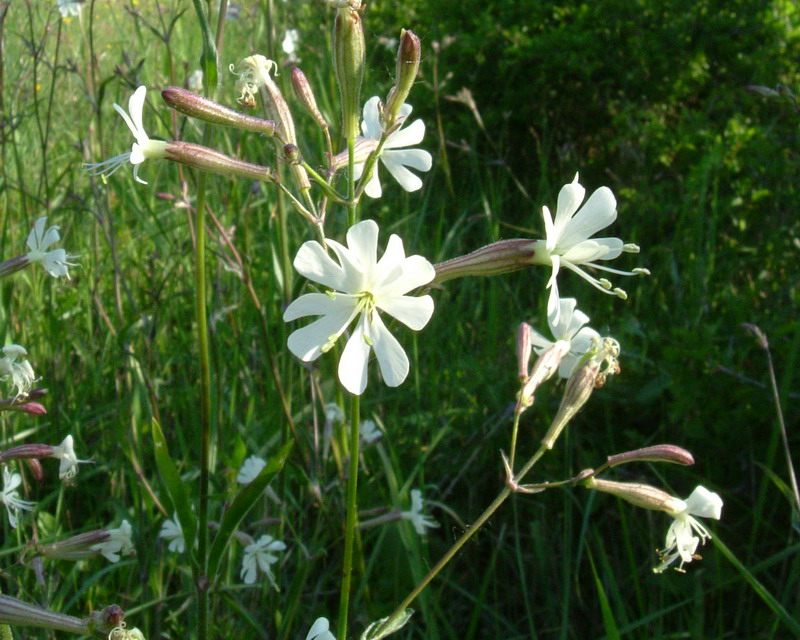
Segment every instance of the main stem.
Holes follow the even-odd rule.
[[[412,591],[397,607],[376,632],[377,636],[403,613],[406,609],[459,551],[468,540],[481,528],[508,497],[513,492],[507,485],[475,522],[465,530],[461,536]],[[548,449],[541,445],[540,448],[513,479],[514,484],[518,484]]]
[[[195,261],[195,281],[197,337],[200,365],[200,482],[198,520],[198,557],[199,569],[196,586],[198,601],[198,640],[206,640],[208,636],[208,614],[209,610],[208,595],[209,579],[207,574],[208,520],[210,443],[211,437],[211,383],[206,301],[205,246],[205,174],[201,173],[198,180],[197,191],[196,226]],[[208,135],[208,129],[204,133],[204,143]]]
[[[347,494],[347,505],[343,562],[337,637],[341,640],[346,640],[347,635],[349,604],[352,576],[354,539],[357,525],[357,485],[359,466],[359,454],[360,396],[354,394],[351,398],[350,415],[350,427],[349,464]]]

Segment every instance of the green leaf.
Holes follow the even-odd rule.
[[[414,610],[409,608],[404,611],[384,629],[381,628],[390,616],[381,619],[370,624],[361,635],[360,640],[380,640],[394,633],[402,628],[408,621],[414,612]]]
[[[186,483],[182,480],[175,464],[169,454],[166,442],[159,424],[153,418],[152,423],[152,431],[156,464],[163,483],[170,497],[178,517],[179,523],[183,532],[187,551],[192,559],[194,559],[194,546],[197,530],[197,519],[193,511]]]
[[[270,457],[268,464],[253,481],[241,489],[224,515],[210,548],[208,562],[208,579],[213,582],[219,568],[222,556],[232,536],[245,516],[260,497],[267,486],[278,472],[283,468],[285,461],[293,445],[292,441],[287,441],[276,455]]]

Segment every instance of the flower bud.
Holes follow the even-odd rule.
[[[521,381],[525,381],[528,377],[528,367],[530,358],[532,351],[532,341],[531,343],[532,328],[528,323],[522,322],[518,328],[516,346],[516,352],[518,364],[518,375]]]
[[[588,400],[595,387],[596,382],[600,373],[601,363],[594,358],[591,358],[574,371],[568,380],[558,411],[548,431],[542,440],[542,444],[548,449],[552,449],[554,443],[563,429]]]
[[[662,511],[671,514],[683,511],[686,507],[685,502],[657,488],[647,485],[635,483],[624,483],[604,480],[591,477],[583,484],[588,488],[615,495],[637,506],[648,509]]]
[[[168,142],[166,149],[166,158],[173,161],[205,171],[222,175],[237,176],[259,181],[275,182],[275,177],[269,168],[232,158],[212,149],[197,144],[182,142]]]
[[[541,240],[517,239],[508,239],[499,241],[488,245],[466,255],[457,257],[435,265],[436,275],[432,283],[440,283],[456,278],[468,276],[492,276],[520,270],[534,264],[546,264],[542,261],[542,256],[546,256],[545,243]]]
[[[269,137],[274,135],[276,127],[276,122],[243,114],[197,94],[179,87],[168,87],[162,91],[162,97],[169,106],[185,115],[211,123],[226,126],[232,126],[240,129],[257,132]]]
[[[694,459],[690,452],[678,446],[667,444],[662,444],[643,448],[610,456],[607,459],[606,465],[610,467],[630,462],[639,462],[643,461],[652,462],[666,462],[684,465],[690,465],[694,464]]]
[[[363,79],[365,66],[365,47],[363,26],[357,3],[349,3],[343,6],[344,3],[339,3],[334,24],[332,40],[334,70],[340,95],[342,114],[342,134],[345,139],[354,139],[359,135],[360,103],[360,91]]]
[[[418,71],[421,54],[420,40],[412,31],[403,29],[401,33],[398,51],[395,84],[387,99],[384,115],[387,129],[394,124],[400,108],[405,101],[415,81]]]
[[[96,631],[105,633],[121,623],[124,613],[121,608],[116,605],[112,605],[101,610],[93,612],[89,618],[81,619],[52,611],[10,596],[0,595],[0,623],[12,626],[24,626],[63,631],[76,634],[91,635]]]
[[[291,144],[284,145],[284,157],[287,162],[291,164],[297,164],[302,161],[302,160],[299,148],[295,145]]]
[[[324,129],[328,129],[329,125],[318,108],[312,89],[305,75],[299,67],[294,67],[291,72],[291,83],[295,93],[301,104],[304,108],[315,121],[320,128]]]

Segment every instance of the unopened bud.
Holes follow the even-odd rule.
[[[395,84],[387,98],[384,116],[387,128],[395,123],[395,119],[402,105],[405,101],[415,81],[418,71],[421,55],[420,39],[411,31],[403,29],[401,33],[397,57]]]
[[[320,111],[318,107],[311,87],[305,75],[299,67],[294,67],[291,72],[291,83],[295,93],[301,104],[304,108],[315,121],[320,128],[327,129],[329,125]]]
[[[542,384],[554,375],[558,370],[562,360],[570,352],[570,341],[558,340],[542,352],[535,362],[530,375],[526,381],[521,392],[517,410],[520,412],[524,409],[530,407],[533,403],[535,390]]]
[[[588,400],[595,387],[602,364],[594,358],[590,359],[574,371],[567,382],[559,409],[548,431],[542,440],[542,444],[549,449],[552,449],[554,443],[564,428]]]
[[[547,264],[542,260],[546,256],[545,243],[541,240],[517,239],[500,240],[468,254],[434,265],[436,273],[433,283],[440,283],[456,278],[468,276],[492,276],[520,270],[535,264]]]
[[[162,90],[162,97],[169,106],[183,114],[214,124],[234,127],[263,134],[267,136],[273,136],[276,129],[276,123],[270,120],[266,120],[238,112],[197,94],[182,88],[172,86]]]
[[[43,468],[40,461],[34,458],[25,459],[25,463],[34,479],[40,484],[43,483],[45,478]]]
[[[0,452],[0,463],[6,463],[11,460],[22,459],[37,459],[50,457],[54,454],[55,447],[45,444],[25,444],[12,447]]]
[[[674,445],[666,444],[662,444],[643,448],[610,456],[607,459],[607,466],[614,466],[630,462],[666,462],[684,465],[691,465],[695,463],[692,454],[683,448]]]
[[[345,139],[354,139],[359,135],[360,103],[360,93],[365,67],[365,46],[362,20],[357,8],[349,3],[343,6],[339,5],[334,23],[332,41],[334,69],[340,95],[342,114],[342,134]]]
[[[116,605],[109,606],[100,611],[93,612],[89,618],[81,619],[46,609],[10,596],[0,595],[0,624],[15,626],[32,627],[63,631],[83,635],[91,635],[96,631],[106,633],[120,624],[124,614],[121,608]]]
[[[532,328],[528,323],[522,322],[519,326],[517,334],[516,348],[516,352],[518,364],[518,375],[521,381],[525,381],[528,377],[528,367],[530,358],[532,351],[532,340],[531,342]]]
[[[269,182],[275,182],[275,178],[269,168],[235,159],[225,155],[213,149],[196,144],[183,142],[168,142],[166,149],[166,158],[173,161],[205,171],[222,175],[238,176],[254,180]]]
[[[284,156],[287,162],[291,164],[298,164],[302,160],[299,148],[295,145],[291,144],[284,145]]]
[[[588,488],[615,495],[637,506],[648,509],[662,511],[672,514],[682,512],[686,507],[685,502],[657,488],[647,485],[635,483],[624,483],[604,480],[591,477],[583,483]]]
[[[35,402],[28,402],[23,404],[11,407],[14,410],[35,415],[46,415],[47,411],[45,407],[41,403]]]

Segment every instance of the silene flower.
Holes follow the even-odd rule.
[[[325,617],[321,617],[316,619],[308,633],[305,640],[337,640],[329,629],[329,621]]]
[[[271,568],[271,565],[277,562],[278,558],[270,552],[284,551],[287,547],[282,541],[276,540],[270,536],[265,534],[259,540],[247,545],[244,550],[244,555],[242,564],[241,575],[242,579],[245,584],[255,584],[257,573],[257,569],[260,569],[267,577],[272,584],[275,585],[274,579]]]
[[[79,464],[91,462],[90,461],[77,459],[74,449],[74,441],[72,435],[68,435],[58,446],[54,447],[50,457],[60,460],[59,471],[59,478],[62,480],[71,480],[77,473]]]
[[[0,360],[0,378],[10,377],[13,386],[16,388],[18,397],[27,395],[36,379],[34,372],[31,365],[25,357],[27,355],[27,351],[19,345],[11,344],[2,348],[3,357]]]
[[[171,519],[165,520],[159,533],[159,537],[169,541],[168,550],[179,553],[183,553],[186,547],[184,535],[176,512]]]
[[[69,279],[68,267],[77,265],[67,261],[80,256],[70,255],[62,248],[48,250],[52,245],[60,240],[59,227],[54,225],[46,228],[47,216],[38,218],[27,239],[27,244],[30,250],[25,256],[27,263],[40,262],[46,271],[53,277],[65,277]]]
[[[676,500],[674,508],[666,511],[674,520],[667,533],[665,549],[659,552],[661,563],[654,568],[654,572],[661,573],[676,560],[681,559],[677,570],[682,571],[683,565],[693,560],[696,549],[700,543],[704,544],[707,539],[711,538],[711,534],[694,516],[716,519],[720,520],[723,503],[718,494],[710,491],[699,485],[685,501]]]
[[[423,506],[423,498],[420,490],[414,488],[411,492],[412,507],[410,511],[402,512],[402,519],[411,521],[416,531],[420,535],[426,535],[428,528],[438,528],[439,524],[429,516],[422,514]]]
[[[369,445],[382,438],[383,434],[374,421],[370,419],[364,419],[359,426],[359,434],[361,439],[365,445]]]
[[[80,16],[83,2],[79,0],[58,0],[57,7],[63,19],[67,19]]]
[[[281,46],[284,52],[292,59],[294,59],[297,48],[297,44],[299,41],[299,33],[297,29],[287,29],[283,40]]]
[[[266,461],[258,456],[252,455],[245,460],[237,475],[237,481],[239,484],[246,485],[251,483],[267,465]]]
[[[329,239],[326,243],[336,256],[335,261],[317,241],[309,241],[302,245],[294,261],[295,270],[310,280],[330,289],[326,292],[305,294],[291,303],[284,313],[284,322],[308,316],[322,316],[309,325],[295,331],[289,336],[288,345],[292,353],[305,362],[313,361],[330,349],[356,319],[356,325],[343,349],[338,368],[339,379],[346,390],[356,395],[362,394],[366,387],[370,352],[374,350],[383,379],[389,387],[399,386],[406,379],[409,369],[409,360],[404,350],[383,323],[379,311],[385,312],[413,330],[421,330],[429,321],[434,309],[433,299],[428,295],[413,297],[405,294],[431,281],[436,273],[433,267],[422,255],[405,256],[402,240],[393,233],[381,258],[377,259],[378,224],[368,219],[353,226],[347,231],[347,247]]]
[[[559,342],[563,343],[563,354],[558,369],[558,373],[561,378],[565,379],[569,378],[579,360],[600,341],[600,336],[597,331],[585,325],[589,322],[589,317],[584,313],[576,308],[577,303],[575,298],[560,298],[558,302],[559,312],[548,317],[548,322],[554,341],[548,339],[534,329],[531,329],[530,338],[535,352],[540,355],[555,344]]]
[[[628,296],[623,289],[615,288],[607,279],[594,277],[586,272],[581,265],[620,275],[646,275],[650,273],[645,269],[639,268],[629,272],[617,270],[598,264],[597,260],[612,260],[623,252],[638,253],[640,248],[634,244],[625,244],[617,237],[589,238],[614,222],[617,216],[616,201],[610,189],[602,186],[594,192],[581,208],[586,190],[579,184],[577,173],[573,182],[564,186],[559,193],[556,215],[554,220],[547,206],[542,207],[546,236],[546,252],[552,267],[552,274],[547,284],[549,289],[548,314],[557,316],[559,295],[557,281],[557,276],[562,266],[574,272],[602,291],[624,299]]]
[[[3,467],[3,488],[0,494],[0,500],[5,506],[7,510],[10,524],[12,528],[17,528],[19,511],[24,510],[33,510],[35,507],[35,503],[24,500],[20,498],[17,489],[22,484],[22,476],[18,473],[9,471],[8,467]]]
[[[112,106],[119,113],[134,136],[135,140],[131,151],[118,155],[99,163],[86,164],[87,171],[93,176],[102,175],[107,177],[111,175],[128,162],[134,165],[134,177],[136,181],[143,184],[148,184],[138,177],[139,165],[149,158],[165,158],[167,143],[163,141],[151,140],[145,130],[143,124],[143,109],[146,97],[146,86],[139,86],[129,100],[128,113],[116,103]]]
[[[432,157],[430,153],[421,149],[406,148],[422,142],[425,132],[425,124],[419,118],[403,129],[403,125],[388,135],[378,158],[404,190],[411,192],[421,189],[422,180],[406,167],[425,172],[430,171],[432,164]],[[361,125],[363,136],[357,139],[356,146],[362,148],[362,154],[367,154],[375,149],[384,132],[379,111],[380,98],[375,95],[366,102],[363,111],[363,120]],[[378,198],[383,194],[379,178],[378,165],[375,164],[370,178],[365,188],[365,192],[369,197]],[[405,103],[399,109],[397,121],[404,124],[412,110],[412,105]],[[365,161],[354,163],[354,176],[356,180],[360,178],[363,172]],[[346,151],[344,157],[346,162]]]
[[[127,520],[123,520],[119,528],[106,530],[107,539],[91,546],[91,550],[96,551],[105,557],[109,562],[116,563],[120,560],[121,555],[133,555],[134,549],[131,538],[132,536],[132,527]]]

